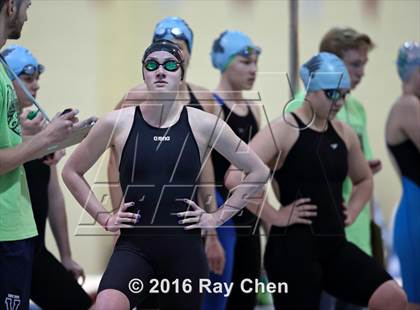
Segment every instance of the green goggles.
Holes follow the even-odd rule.
[[[155,71],[160,67],[158,66],[163,66],[163,67],[166,71],[173,72],[177,71],[179,69],[180,65],[180,63],[174,60],[168,60],[161,64],[155,60],[151,59],[150,60],[146,60],[144,63],[144,68],[148,71]]]

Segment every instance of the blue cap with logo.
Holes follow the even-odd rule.
[[[311,59],[301,66],[300,71],[300,75],[307,92],[314,92],[327,89],[351,89],[351,84],[350,77],[345,65],[341,59],[332,53],[322,52],[310,58]]]
[[[239,55],[246,57],[248,57],[254,53],[258,55],[261,53],[261,49],[255,45],[249,37],[245,34],[239,31],[233,31],[227,30],[220,34],[219,38],[214,41],[211,53],[211,58],[213,66],[214,67],[222,72],[225,71],[228,66],[232,60],[234,56]]]
[[[191,29],[184,19],[179,18],[181,17],[170,16],[171,17],[166,17],[159,22],[156,26],[154,31],[153,42],[158,41],[163,39],[167,40],[172,41],[176,39],[185,41],[187,45],[189,53],[191,53],[193,42],[193,33]]]
[[[17,45],[11,45],[1,52],[1,54],[9,66],[18,77],[21,74],[33,75],[36,72],[43,73],[45,69],[43,65],[41,65],[29,50],[21,46]]]

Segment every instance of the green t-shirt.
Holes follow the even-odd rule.
[[[0,241],[10,241],[26,239],[37,235],[37,231],[30,200],[25,171],[22,165],[7,173],[0,175]],[[21,129],[17,107],[17,98],[12,84],[2,64],[0,64],[0,149],[13,147],[22,142],[21,133]]]
[[[338,113],[336,118],[350,125],[355,131],[361,144],[362,150],[367,160],[373,159],[372,151],[368,139],[366,124],[366,114],[363,105],[353,97],[349,95],[346,99],[345,103]],[[354,223],[350,226],[346,228],[346,233],[347,239],[355,244],[365,252],[372,256],[372,252],[370,240],[370,219],[371,221],[370,206],[368,202],[362,210]],[[294,100],[290,102],[286,109],[287,113],[293,111],[300,107],[304,99],[305,93],[301,91],[296,95]],[[348,202],[352,191],[352,181],[347,177],[343,185],[343,197],[345,202]]]

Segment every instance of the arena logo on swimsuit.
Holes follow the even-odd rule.
[[[170,136],[154,136],[153,139],[155,141],[163,142],[166,141],[170,141]]]

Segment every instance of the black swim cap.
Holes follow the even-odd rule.
[[[177,44],[172,42],[168,40],[158,40],[160,41],[153,42],[145,51],[142,60],[142,64],[148,56],[152,53],[158,51],[164,51],[168,52],[174,56],[182,65],[183,61],[183,57],[182,52],[180,48]]]
[[[145,51],[142,60],[143,65],[145,61],[148,56],[152,53],[158,51],[163,51],[167,52],[171,54],[177,59],[180,64],[181,69],[182,73],[181,76],[181,80],[183,79],[184,75],[184,65],[183,67],[184,60],[181,48],[175,43],[168,40],[160,40],[153,42]]]

